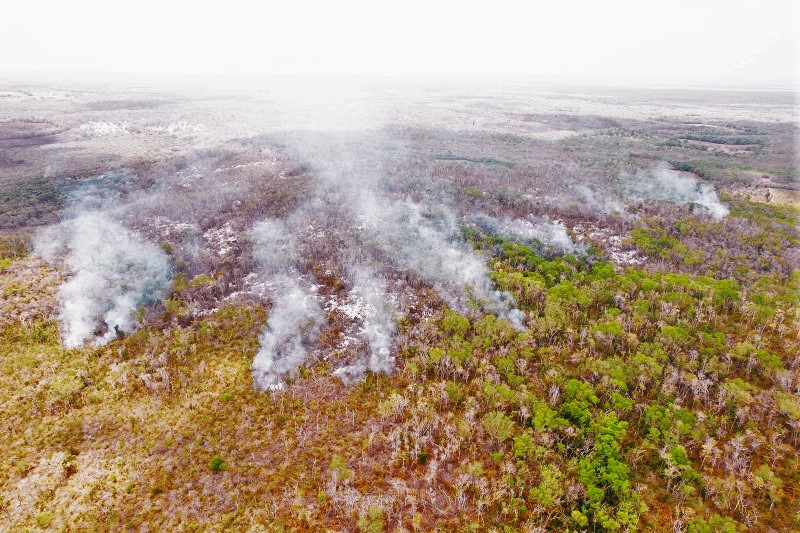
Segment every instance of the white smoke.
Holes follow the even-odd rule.
[[[485,262],[474,253],[461,236],[455,217],[446,208],[426,209],[410,200],[396,201],[369,189],[359,191],[343,183],[336,194],[355,218],[363,243],[378,248],[397,267],[415,272],[433,286],[451,307],[466,311],[468,298],[472,298],[486,310],[504,317],[519,329],[524,329],[524,315],[513,306],[512,296],[493,289]],[[286,376],[292,377],[306,360],[309,347],[313,345],[325,321],[318,297],[303,280],[295,265],[299,247],[294,235],[312,230],[311,213],[325,214],[318,198],[312,199],[292,213],[287,222],[271,219],[256,224],[250,233],[254,253],[273,305],[268,322],[261,335],[259,351],[252,364],[254,383],[257,389],[275,391],[284,389]],[[345,265],[352,285],[347,306],[352,309],[351,317],[361,322],[358,334],[365,342],[369,353],[333,373],[347,384],[363,378],[367,371],[390,374],[396,366],[391,347],[396,330],[395,321],[398,311],[389,295],[386,283],[371,267],[346,261]]]
[[[296,245],[285,222],[277,219],[266,219],[254,225],[250,232],[250,236],[253,246],[253,254],[263,272],[271,276],[277,276],[294,269],[294,262],[296,255]]]
[[[302,364],[306,361],[308,346],[314,342],[324,319],[321,309],[315,295],[302,287],[296,280],[286,278],[275,282],[273,287],[281,289],[275,293],[268,321],[260,336],[260,348],[253,361],[252,368],[254,383],[259,390],[279,391],[285,388],[285,377],[294,377]]]
[[[35,250],[51,263],[63,262],[73,276],[59,288],[58,297],[60,305],[59,320],[63,345],[70,349],[91,342],[99,346],[110,341],[120,332],[129,332],[137,326],[133,314],[137,308],[161,299],[168,288],[172,273],[169,259],[163,250],[133,234],[102,212],[90,212],[62,222],[39,233],[35,241]]]
[[[301,283],[301,277],[294,265],[296,254],[296,245],[285,223],[279,220],[268,219],[256,224],[250,232],[255,257],[259,264],[273,305],[267,323],[260,337],[260,348],[252,363],[254,385],[260,390],[278,391],[285,387],[284,377],[294,377],[300,367],[306,360],[308,349],[315,341],[324,320],[324,316],[315,293]]]
[[[352,316],[361,318],[361,327],[359,334],[365,341],[369,350],[369,354],[350,365],[337,369],[334,374],[347,384],[362,379],[367,371],[389,374],[395,369],[395,360],[391,351],[392,340],[396,332],[395,318],[398,311],[388,292],[386,282],[378,276],[374,269],[363,265],[359,265],[351,268],[352,288],[349,295],[352,302]]]
[[[629,195],[642,199],[673,202],[683,204],[694,204],[705,208],[712,217],[718,220],[728,215],[730,211],[728,207],[722,203],[714,189],[711,185],[699,182],[685,173],[671,169],[664,163],[643,174],[624,177],[626,189]]]
[[[546,217],[541,218],[517,219],[504,218],[498,219],[485,214],[480,214],[471,218],[477,225],[491,234],[526,241],[534,240],[543,244],[548,250],[563,254],[575,253],[579,251],[569,234],[565,225],[559,221],[552,221]]]
[[[386,150],[382,139],[366,129],[381,121],[361,107],[326,105],[310,116],[301,129],[284,132],[279,139],[295,150],[299,158],[311,166],[318,181],[311,197],[291,214],[287,222],[269,221],[255,227],[251,233],[255,256],[265,274],[274,277],[289,271],[293,280],[300,279],[299,271],[293,265],[311,233],[345,228],[341,238],[344,248],[379,251],[382,258],[398,268],[414,272],[437,291],[449,306],[466,312],[474,301],[484,310],[504,317],[520,330],[524,329],[524,316],[514,305],[511,294],[495,290],[489,278],[487,265],[465,242],[453,214],[443,206],[427,207],[408,199],[401,200],[386,190],[390,179],[376,154]],[[261,347],[253,363],[254,382],[259,389],[277,390],[283,388],[282,374],[292,374],[305,359],[307,350],[323,323],[317,297],[298,282],[281,290],[293,296],[280,299],[273,290],[274,307],[261,339]],[[339,249],[340,257],[352,283],[350,298],[364,306],[360,317],[361,327],[358,334],[367,344],[369,355],[337,370],[335,374],[347,383],[358,380],[368,371],[390,373],[395,367],[390,345],[395,334],[397,311],[389,300],[385,282],[371,269],[342,257],[346,249]],[[313,229],[311,221],[320,218],[331,226]],[[402,157],[403,146],[396,146],[395,157]],[[306,236],[296,243],[291,235]],[[358,227],[354,233],[348,225],[351,221]],[[335,207],[328,213],[326,205]]]
[[[462,310],[466,307],[465,298],[471,296],[487,310],[509,320],[519,329],[524,329],[522,313],[513,307],[513,298],[508,294],[495,290],[488,276],[488,269],[484,261],[475,254],[463,239],[453,214],[443,207],[425,210],[422,206],[410,201],[398,201],[392,202],[366,191],[360,194],[356,206],[358,216],[366,231],[374,236],[376,245],[400,267],[414,271],[434,287],[450,307]]]
[[[575,187],[582,210],[598,212],[605,215],[614,214],[627,217],[625,206],[618,200],[604,193],[599,192],[585,185],[579,185]]]

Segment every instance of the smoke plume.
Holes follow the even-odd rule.
[[[696,205],[706,209],[710,216],[718,220],[728,215],[730,211],[728,207],[722,203],[714,189],[711,185],[699,182],[685,173],[670,169],[666,164],[662,164],[645,173],[633,176],[623,177],[627,194],[631,196],[642,199]]]
[[[464,311],[468,297],[474,299],[486,310],[507,319],[520,329],[524,329],[522,312],[514,308],[513,299],[509,294],[495,290],[489,278],[486,263],[474,253],[463,239],[454,215],[443,206],[426,208],[409,200],[393,202],[368,192],[362,192],[357,200],[358,217],[367,233],[374,237],[375,243],[398,266],[415,272],[434,287],[450,307]]]
[[[599,192],[583,184],[574,187],[578,201],[580,200],[582,209],[593,212],[600,213],[604,215],[615,214],[622,217],[627,217],[627,213],[625,207],[621,201],[614,197],[610,196],[609,191]]]
[[[535,241],[542,244],[546,252],[561,254],[571,254],[579,251],[569,234],[564,224],[559,221],[552,221],[548,218],[513,219],[507,218],[498,219],[485,214],[480,214],[472,217],[472,221],[481,229],[491,235],[515,239],[523,241]]]
[[[280,137],[292,147],[300,160],[309,163],[317,180],[312,195],[283,221],[270,220],[259,223],[251,231],[254,253],[268,286],[281,287],[279,291],[267,289],[273,304],[268,325],[262,334],[260,350],[253,363],[254,382],[261,390],[279,390],[284,387],[283,376],[292,375],[303,361],[324,323],[317,296],[302,279],[297,265],[333,234],[337,234],[338,268],[348,276],[351,286],[347,306],[359,308],[350,319],[359,323],[358,336],[365,342],[367,354],[359,354],[353,362],[336,370],[335,374],[347,383],[361,379],[366,371],[391,373],[395,367],[390,344],[396,332],[395,320],[399,312],[392,303],[385,281],[377,273],[376,268],[387,262],[396,269],[413,272],[436,290],[450,307],[467,312],[474,302],[482,309],[508,319],[517,329],[524,329],[524,315],[514,307],[513,297],[494,288],[489,278],[487,264],[470,247],[461,234],[455,215],[443,205],[423,204],[390,189],[392,177],[375,155],[385,148],[376,132],[356,133],[339,131],[326,133],[319,131],[318,124],[312,124],[308,131],[287,132]],[[395,157],[402,158],[404,147],[394,146]],[[377,263],[368,267],[362,259],[366,255]],[[342,118],[340,126],[351,122]]]
[[[260,338],[260,348],[252,363],[254,385],[260,390],[278,391],[285,387],[284,378],[294,376],[301,365],[305,362],[309,346],[313,345],[324,321],[324,317],[318,300],[313,291],[302,283],[301,276],[294,265],[296,254],[296,244],[286,224],[281,220],[267,219],[255,225],[250,233],[255,257],[259,264],[267,292],[273,303],[267,324],[262,331]]]
[[[355,363],[337,369],[334,374],[347,384],[362,379],[366,371],[389,374],[394,370],[395,362],[391,349],[392,340],[396,332],[395,318],[397,314],[397,309],[388,292],[386,281],[379,277],[373,268],[363,265],[358,265],[351,268],[352,289],[349,296],[352,301],[352,315],[361,319],[359,335],[365,342],[369,353],[359,358]]]
[[[168,288],[172,273],[169,259],[161,249],[133,234],[104,212],[90,212],[62,222],[39,233],[35,243],[36,251],[51,263],[63,262],[73,276],[59,288],[58,299],[60,304],[59,319],[63,344],[70,349],[91,342],[97,345],[105,344],[123,332],[129,332],[137,326],[133,314],[138,308],[160,300]]]

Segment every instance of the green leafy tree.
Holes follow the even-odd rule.
[[[500,411],[492,411],[483,417],[482,424],[487,433],[497,440],[504,441],[511,437],[513,433],[515,425],[513,421]]]

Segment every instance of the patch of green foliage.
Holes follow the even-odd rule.
[[[227,464],[222,458],[218,456],[214,456],[210,461],[210,470],[214,473],[218,473],[222,472],[228,468]]]
[[[53,179],[45,176],[40,176],[22,180],[12,181],[0,180],[0,229],[11,229],[56,221],[56,215],[63,203],[63,196]]]

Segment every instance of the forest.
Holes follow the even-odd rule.
[[[4,87],[0,135],[0,521],[10,531],[682,531],[687,533],[800,530],[800,195],[797,116],[793,93],[663,91],[537,86],[451,88],[421,85],[402,89],[373,86],[342,96],[297,101],[291,92],[189,93],[126,88],[61,91]]]

